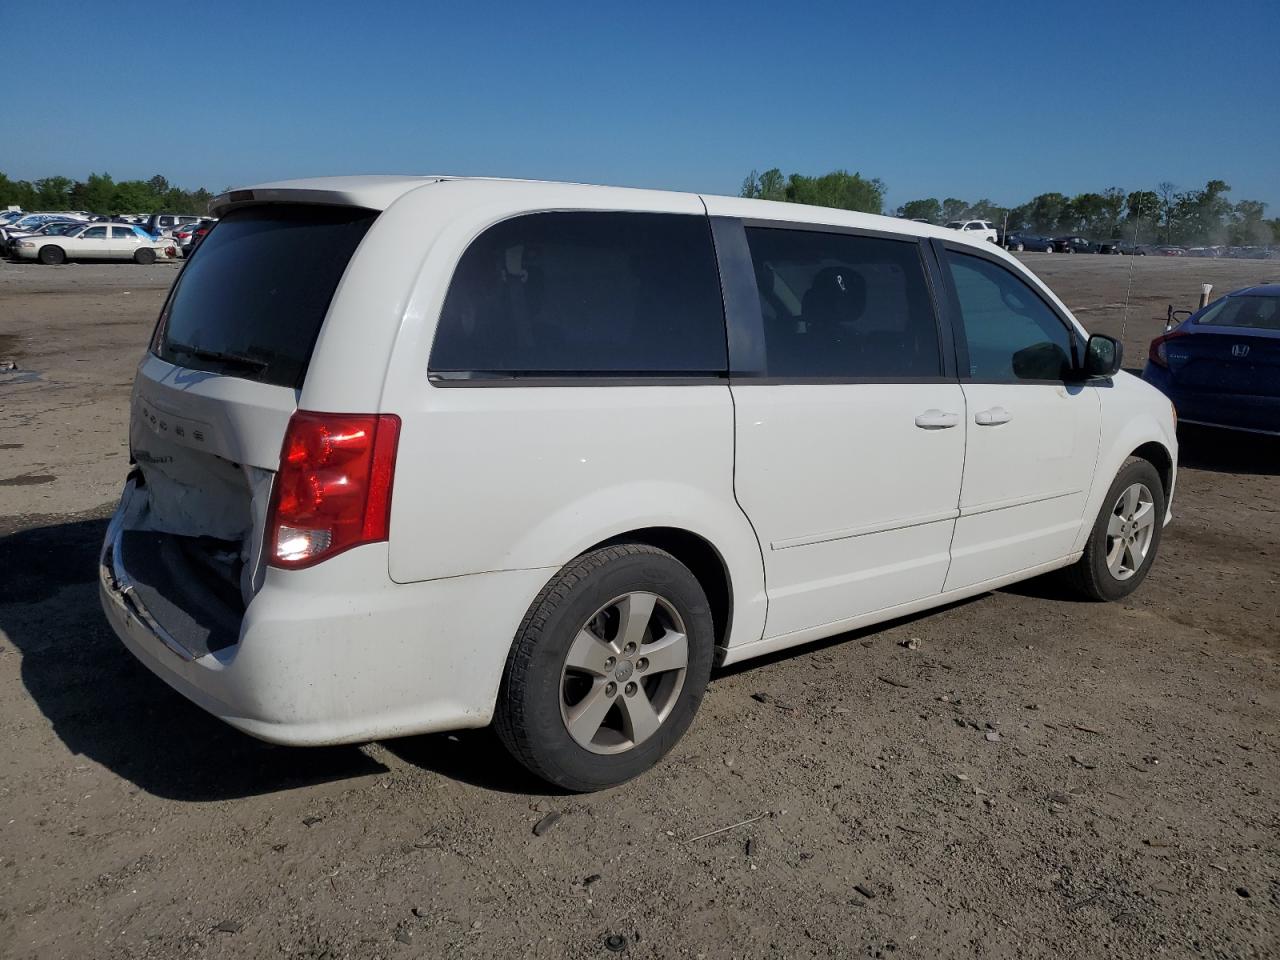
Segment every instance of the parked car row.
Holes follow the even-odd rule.
[[[1280,259],[1280,245],[1265,245],[1233,246],[1221,245],[1186,247],[1175,245],[1138,245],[1135,252],[1139,255],[1146,255],[1268,260],[1273,259]]]
[[[1211,246],[1199,246],[1186,248],[1180,255],[1195,257],[1244,259],[1280,259],[1280,245],[1254,245],[1240,246],[1215,245]]]
[[[10,210],[0,214],[0,255],[56,265],[70,259],[132,260],[139,263],[152,263],[157,259],[189,256],[212,228],[216,220],[188,215],[167,214],[102,216],[79,212],[27,212]]]
[[[1014,251],[1070,253],[1131,254],[1137,251],[1134,244],[1117,239],[1102,241],[1093,241],[1078,235],[1071,235],[1055,237],[1021,231],[1010,233],[1003,238],[1002,246]]]
[[[1053,237],[1022,231],[1009,233],[996,242],[1012,251],[1071,253],[1086,253],[1110,255],[1167,256],[1178,256],[1251,259],[1280,259],[1280,245],[1230,246],[1223,245],[1188,247],[1173,245],[1139,244],[1121,239],[1093,240],[1077,235]]]
[[[61,232],[90,223],[90,215],[79,212],[40,212],[28,213],[21,211],[7,211],[0,215],[0,253],[12,257],[14,246],[18,240],[35,235],[42,235],[51,230]]]

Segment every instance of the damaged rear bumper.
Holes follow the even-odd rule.
[[[167,620],[168,614],[147,604],[127,566],[123,543],[145,495],[131,481],[109,526],[101,555],[99,574],[101,605],[115,633],[138,660],[185,697],[233,726],[262,740],[289,745],[324,745],[486,725],[491,719],[499,682],[516,626],[552,571],[545,569],[494,572],[409,584],[395,584],[388,575],[386,543],[358,547],[314,567],[299,571],[267,570],[263,584],[243,612],[235,641],[212,649],[194,642]]]

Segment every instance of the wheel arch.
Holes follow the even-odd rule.
[[[1092,488],[1086,501],[1079,534],[1073,546],[1074,552],[1083,550],[1112,481],[1128,460],[1138,458],[1151,464],[1160,478],[1166,506],[1165,523],[1171,515],[1170,509],[1176,486],[1177,440],[1171,423],[1162,420],[1158,407],[1168,402],[1152,386],[1122,373],[1116,380],[1114,396],[1103,391],[1102,432]]]
[[[668,552],[687,567],[697,580],[707,597],[712,616],[716,647],[727,647],[734,609],[732,580],[728,565],[718,549],[706,538],[689,530],[677,527],[655,526],[633,529],[611,537],[592,545],[584,553],[604,547],[624,543],[643,543]]]
[[[1135,457],[1149,462],[1157,471],[1160,477],[1166,501],[1171,498],[1174,478],[1174,463],[1172,454],[1163,444],[1157,441],[1149,441],[1139,446],[1131,452],[1130,457]]]

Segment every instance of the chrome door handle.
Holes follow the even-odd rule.
[[[915,417],[915,426],[925,429],[942,429],[954,427],[959,424],[960,418],[958,414],[944,412],[935,408],[932,408]]]
[[[1001,406],[997,406],[975,413],[975,423],[982,426],[990,426],[1003,424],[1009,422],[1012,418],[1010,413]]]

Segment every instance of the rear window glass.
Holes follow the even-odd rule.
[[[917,242],[872,237],[775,228],[748,228],[746,232],[757,283],[765,332],[767,376],[793,378],[843,378],[908,379],[940,376],[941,364],[937,324]]]
[[[208,234],[181,273],[161,320],[153,351],[164,360],[186,367],[217,372],[280,386],[300,386],[329,303],[353,253],[378,213],[360,208],[279,205],[248,208],[231,212]]]
[[[461,378],[476,376],[718,374],[727,368],[727,350],[717,267],[707,218],[693,215],[597,212],[534,213],[498,223],[475,240],[460,259],[442,309],[430,361],[431,373]]]
[[[1197,322],[1201,324],[1276,331],[1280,331],[1280,297],[1245,296],[1225,297],[1201,315]]]

